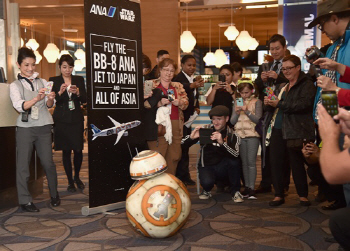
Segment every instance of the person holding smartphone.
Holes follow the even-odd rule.
[[[226,64],[221,67],[219,71],[219,81],[215,84],[210,87],[205,95],[206,99],[208,105],[212,105],[212,109],[213,108],[218,105],[222,105],[226,106],[229,110],[231,116],[232,110],[232,101],[234,100],[234,96],[236,87],[236,83],[241,75],[241,71],[235,72],[230,65]]]
[[[146,125],[150,131],[147,134],[147,143],[150,150],[158,151],[166,160],[168,167],[166,172],[175,175],[176,171],[177,165],[181,157],[181,142],[183,131],[184,117],[183,112],[189,105],[187,94],[181,83],[172,81],[177,67],[173,59],[165,58],[158,65],[159,75],[160,75],[159,79],[149,80],[153,82],[153,95],[149,98],[145,104],[145,107],[154,111],[155,120],[147,120]]]
[[[83,149],[84,119],[83,112],[81,108],[82,104],[86,103],[86,91],[83,77],[72,75],[72,73],[74,66],[74,59],[69,55],[62,55],[59,61],[60,76],[52,77],[49,80],[54,82],[53,89],[56,95],[56,107],[53,114],[53,118],[55,123],[54,128],[54,145],[56,151],[62,150],[63,165],[67,176],[68,182],[67,190],[70,192],[75,192],[76,190],[75,184],[79,189],[85,189],[85,184],[80,179],[79,175],[83,158]],[[74,179],[72,173],[71,153],[73,149],[74,155],[73,163],[74,165]]]
[[[257,172],[256,167],[256,159],[261,136],[256,132],[255,127],[262,115],[262,102],[253,95],[255,89],[252,82],[247,80],[240,80],[238,83],[238,92],[241,97],[237,97],[236,100],[231,117],[231,124],[234,125],[235,132],[241,137],[240,154],[242,162],[242,166],[245,183],[245,189],[242,193],[243,196],[249,199],[256,199],[255,194],[255,184]]]
[[[53,161],[52,154],[52,136],[51,131],[53,122],[52,117],[48,109],[54,105],[55,99],[55,93],[51,92],[45,96],[46,82],[47,81],[38,77],[39,73],[35,72],[35,67],[36,57],[34,53],[30,48],[23,47],[18,50],[17,65],[20,71],[17,80],[10,84],[10,96],[13,106],[20,114],[17,120],[16,137],[16,146],[17,150],[16,159],[16,184],[19,203],[23,211],[32,212],[38,212],[40,211],[34,204],[28,188],[28,182],[30,174],[29,165],[34,147],[46,174],[51,200],[50,204],[54,207],[59,206],[61,201],[57,189],[57,176],[56,167]]]
[[[303,146],[303,139],[313,142],[315,139],[315,130],[312,116],[313,102],[316,92],[316,88],[311,80],[301,70],[301,63],[300,58],[294,55],[284,57],[281,69],[288,80],[288,84],[283,87],[278,97],[274,100],[264,97],[264,105],[274,108],[273,116],[269,124],[266,138],[264,143],[270,147],[269,154],[273,186],[275,191],[275,198],[268,204],[271,206],[280,206],[285,202],[284,197],[284,183],[283,179],[288,167],[285,163],[285,159],[288,158],[292,172],[293,178],[300,201],[300,205],[305,206],[309,206],[307,177],[304,165],[304,159],[301,150]]]
[[[199,101],[199,88],[204,86],[204,80],[199,76],[195,77],[194,74],[196,70],[196,61],[194,55],[184,55],[181,60],[181,72],[174,77],[173,82],[180,82],[183,86],[186,92],[189,102],[188,108],[183,111],[185,124],[190,118],[190,117],[196,113],[198,115],[200,114]],[[178,164],[176,171],[176,175],[184,184],[189,185],[193,185],[196,183],[190,178],[189,167],[189,148],[182,146],[182,154],[181,159]],[[183,125],[183,138],[191,133],[191,126]]]
[[[240,174],[239,147],[241,140],[234,130],[228,126],[229,116],[229,109],[222,105],[218,105],[210,110],[209,114],[212,124],[203,126],[206,128],[211,129],[210,142],[202,146],[200,153],[200,161],[198,168],[200,183],[203,188],[202,194],[198,197],[201,199],[206,200],[212,197],[211,191],[215,184],[228,182],[230,187],[230,191],[232,199],[235,203],[241,203],[244,201],[240,191]],[[186,136],[182,141],[182,145],[185,145],[189,147],[198,142],[200,136],[201,126],[197,126],[190,135]]]

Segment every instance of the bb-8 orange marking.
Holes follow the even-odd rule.
[[[178,218],[182,210],[182,203],[178,194],[173,188],[164,185],[161,185],[153,187],[147,191],[142,200],[142,212],[147,221],[156,226],[167,226],[176,221]],[[166,192],[170,194],[175,198],[171,201],[175,200],[175,204],[171,204],[171,208],[175,208],[176,210],[174,215],[168,218],[168,220],[164,220],[164,216],[162,214],[159,218],[159,220],[156,220],[150,213],[148,209],[149,208],[156,206],[150,203],[149,202],[150,197],[156,192],[160,192],[162,196],[164,196]]]

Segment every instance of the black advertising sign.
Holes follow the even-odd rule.
[[[129,170],[130,162],[137,152],[144,150],[145,140],[141,116],[143,105],[142,60],[140,5],[136,1],[122,0],[115,1],[109,0],[98,1],[90,0],[84,0],[85,16],[86,71],[88,102],[88,119],[89,135],[88,139],[89,163],[89,208],[124,201],[129,188],[133,182],[130,177]]]

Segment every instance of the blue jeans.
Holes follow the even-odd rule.
[[[215,183],[219,181],[224,181],[228,179],[230,186],[230,190],[232,197],[238,191],[240,190],[240,174],[241,174],[239,158],[231,157],[233,158],[224,157],[218,164],[209,166],[201,167],[203,166],[198,166],[200,183],[204,190],[208,192],[213,188]]]

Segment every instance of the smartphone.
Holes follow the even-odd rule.
[[[175,100],[175,97],[174,90],[170,89],[169,88],[167,92],[168,94],[168,100],[171,102]]]
[[[338,101],[336,91],[322,91],[321,96],[322,100],[322,104],[330,115],[333,117],[333,116],[338,114]]]
[[[323,73],[320,67],[321,66],[316,65],[318,66],[315,66],[315,71],[316,71],[315,75],[316,73],[316,78],[317,78],[322,75],[323,75]]]
[[[213,129],[211,128],[200,128],[199,131],[199,137],[200,145],[212,144],[213,142],[214,141],[210,139],[212,138],[210,138],[213,132]]]
[[[50,94],[53,86],[53,81],[48,81],[45,87],[45,93],[46,95]]]
[[[236,102],[237,106],[244,106],[243,98],[241,97],[237,98],[236,97]]]
[[[260,66],[262,66],[262,71],[265,72],[269,71],[269,68],[268,63],[264,63]]]
[[[224,74],[220,74],[219,77],[219,81],[223,82],[222,83],[226,82],[226,76]]]
[[[153,85],[153,81],[145,81],[144,84],[144,95],[147,96],[151,94]]]

